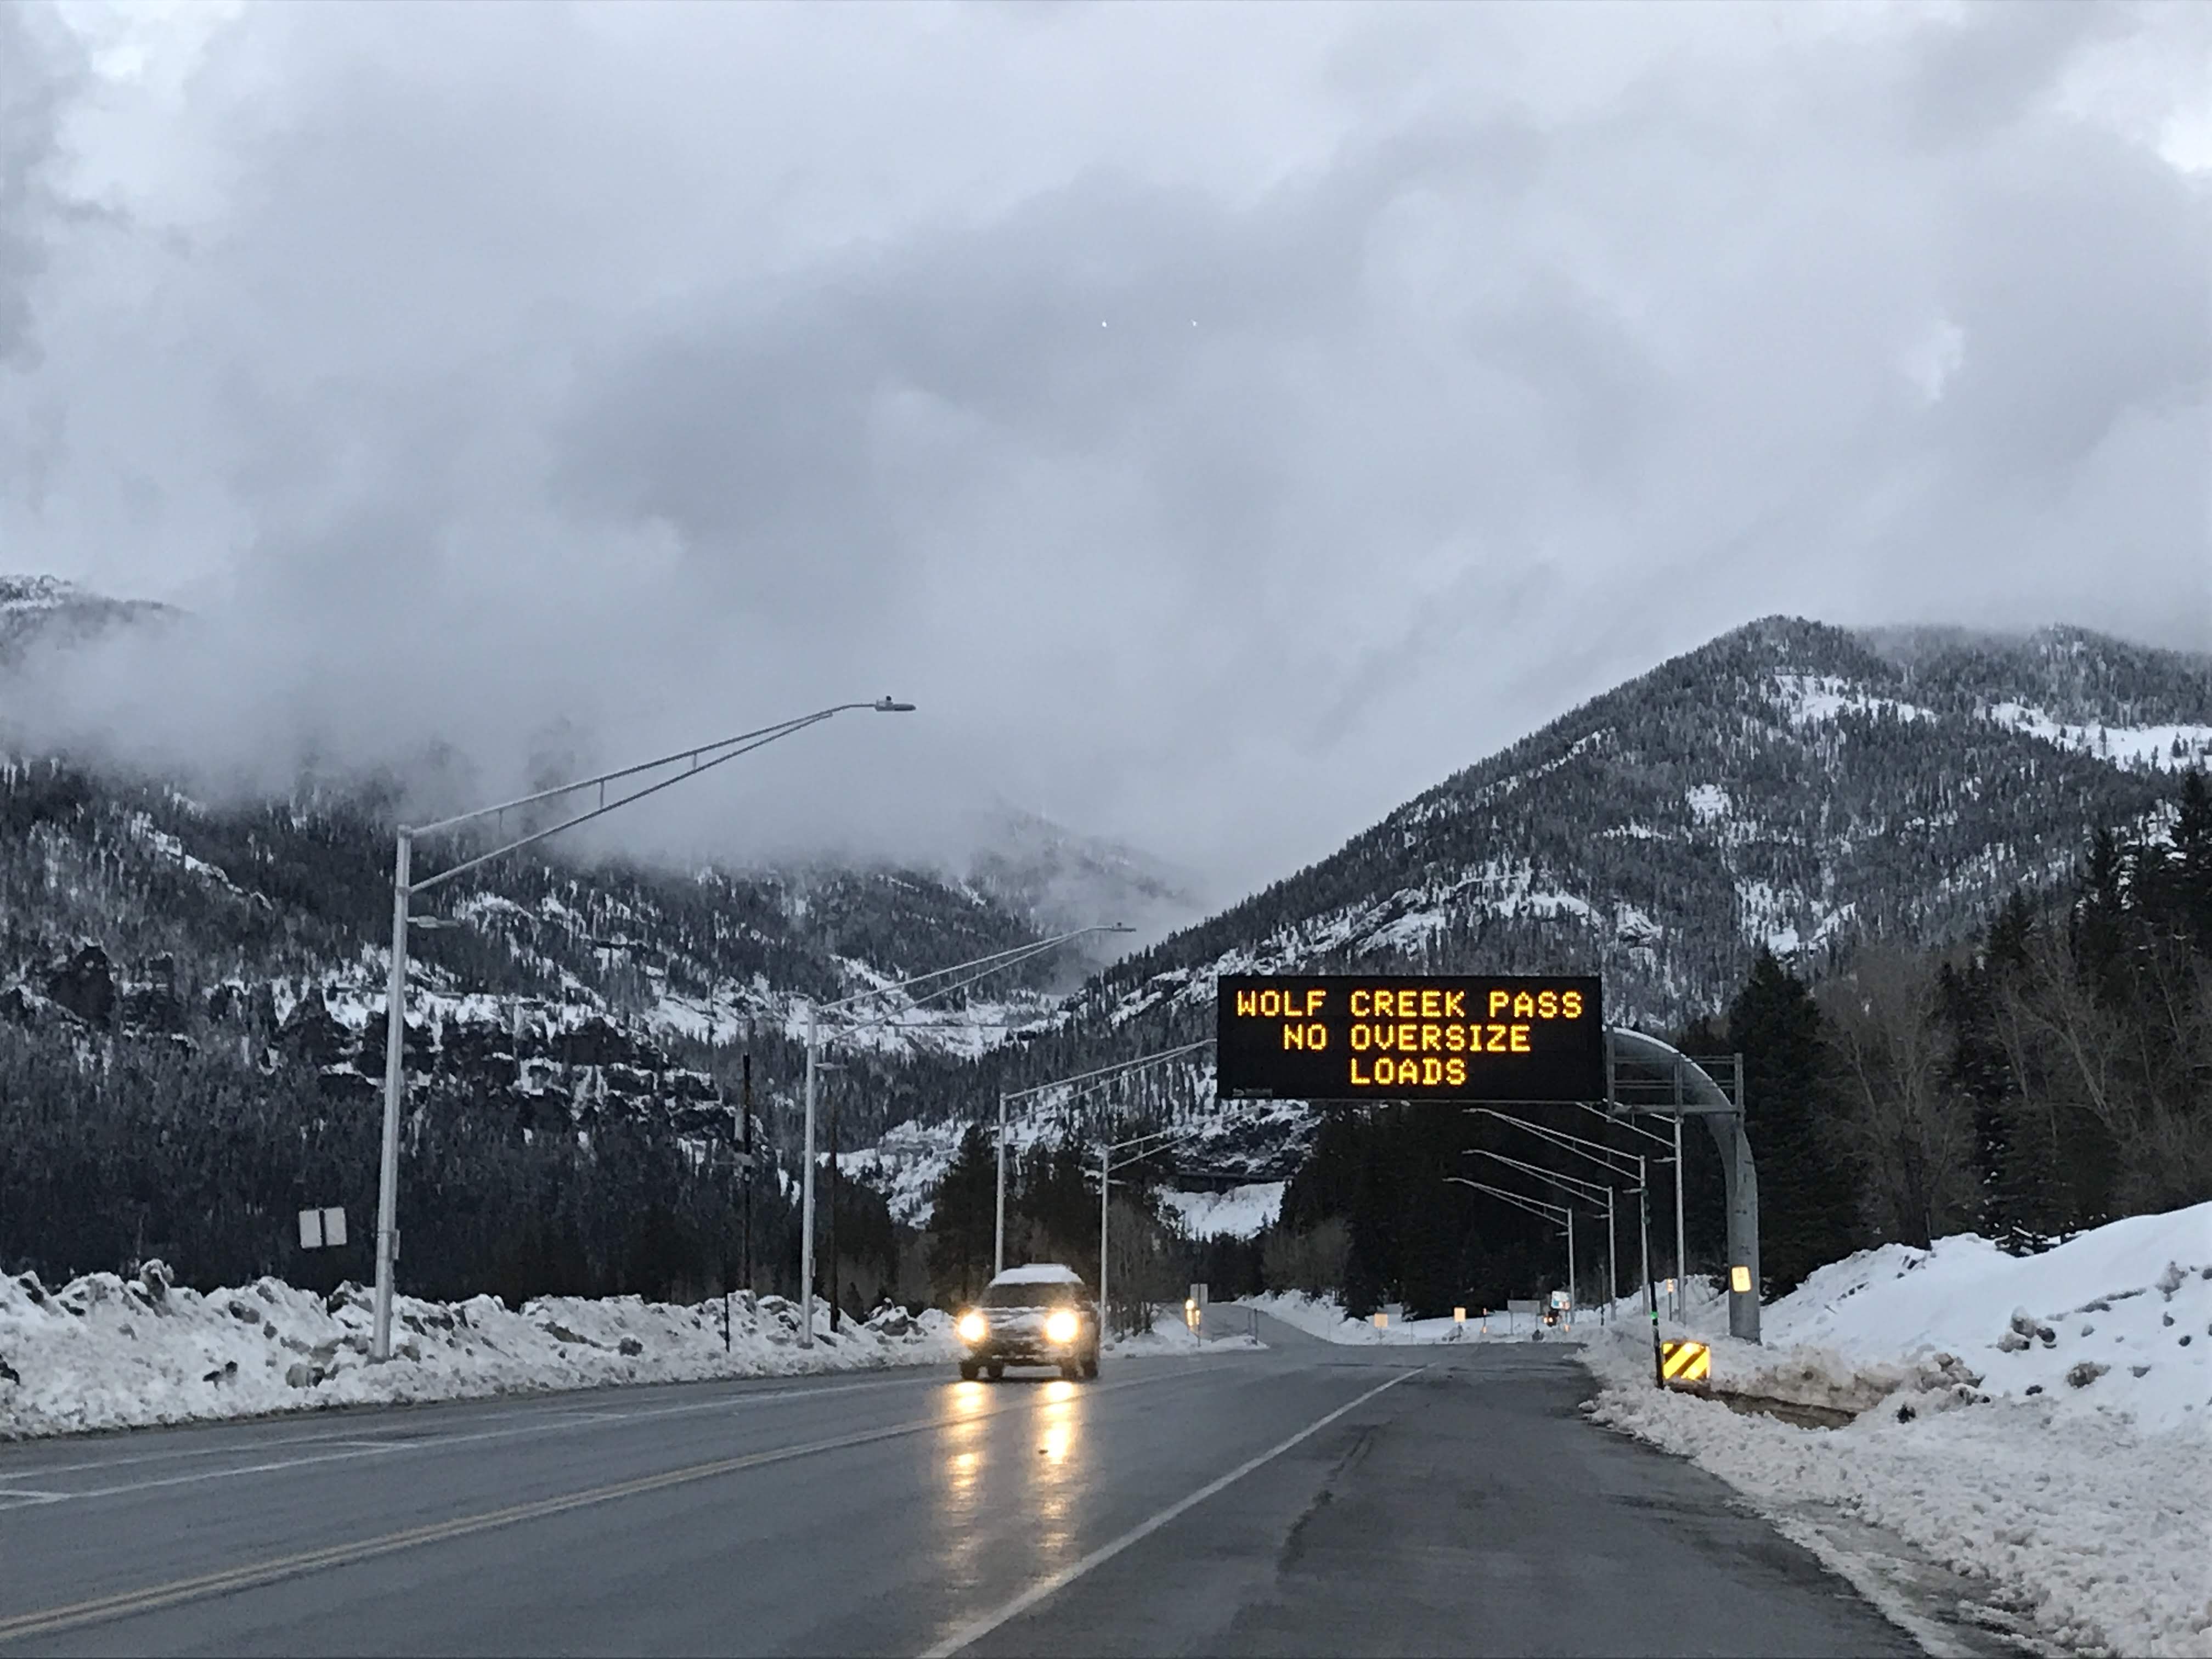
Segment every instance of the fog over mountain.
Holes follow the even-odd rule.
[[[640,849],[918,854],[972,842],[975,811],[997,799],[1188,866],[1224,901],[1318,856],[1439,777],[1697,642],[1773,611],[1841,623],[2078,624],[2173,647],[2212,644],[2203,462],[2212,444],[2208,12],[2198,7],[1369,8],[187,8],[110,11],[33,4],[0,11],[0,564],[181,607],[185,624],[116,631],[8,688],[5,714],[37,739],[264,782],[315,765],[394,769],[469,800],[854,697],[910,697],[917,715],[847,717],[609,830]]]

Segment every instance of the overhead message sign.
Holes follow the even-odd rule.
[[[1601,981],[1587,976],[1223,975],[1218,984],[1218,1091],[1224,1098],[1364,1099],[1483,1102],[1599,1101],[1606,1093]]]

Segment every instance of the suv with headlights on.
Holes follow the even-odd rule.
[[[955,1328],[968,1352],[960,1363],[961,1376],[970,1381],[986,1372],[994,1382],[1000,1378],[1006,1365],[1057,1365],[1064,1377],[1091,1379],[1098,1375],[1102,1333],[1100,1312],[1086,1285],[1073,1271],[1059,1264],[1034,1264],[1003,1271],[990,1282],[979,1302],[962,1313]]]

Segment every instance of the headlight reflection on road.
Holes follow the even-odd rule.
[[[1028,1460],[1032,1477],[1032,1492],[1026,1507],[1035,1517],[1034,1538],[1038,1570],[1050,1571],[1070,1564],[1075,1555],[1072,1519],[1073,1501],[1079,1476],[1079,1441],[1080,1392],[1074,1384],[1063,1380],[1045,1383],[1034,1423],[1036,1449]]]
[[[963,1382],[954,1385],[949,1390],[950,1402],[954,1412],[962,1417],[971,1418],[984,1411],[988,1407],[990,1395],[985,1385],[979,1382]]]
[[[982,1492],[984,1423],[972,1419],[951,1424],[946,1431],[943,1478],[939,1491],[940,1523],[935,1530],[945,1553],[943,1582],[957,1590],[971,1589],[979,1583],[979,1555],[984,1541]],[[981,1404],[980,1385],[963,1384],[952,1390],[957,1410],[967,1395],[976,1396],[969,1410]]]

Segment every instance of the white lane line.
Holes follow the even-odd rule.
[[[362,1449],[339,1455],[367,1455],[383,1451],[420,1449],[556,1431],[599,1424],[649,1420],[661,1417],[741,1408],[751,1404],[817,1398],[900,1386],[897,1381],[880,1381],[819,1389],[799,1388],[750,1393],[671,1407],[650,1407],[627,1412],[563,1410],[558,1413],[529,1413],[532,1421],[504,1428],[445,1434],[395,1427],[389,1440],[361,1439],[358,1429],[323,1435],[287,1437],[261,1443],[177,1449],[139,1455],[33,1466],[21,1472],[39,1479],[57,1474],[111,1469],[155,1462],[223,1455],[247,1455],[279,1446],[336,1446]],[[214,1471],[61,1496],[82,1497],[139,1489],[139,1486],[182,1485],[191,1480],[222,1479],[242,1470]],[[336,1459],[310,1457],[252,1467],[253,1471]]]
[[[240,1477],[414,1451],[428,1451],[611,1423],[624,1424],[794,1399],[816,1399],[901,1386],[905,1378],[822,1389],[799,1388],[621,1413],[568,1414],[556,1421],[406,1440],[366,1442],[320,1439],[306,1443],[341,1445],[349,1449],[123,1482],[108,1486],[41,1494],[37,1502],[66,1502],[109,1498],[149,1491],[210,1483]],[[1085,1389],[1087,1394],[1110,1393],[1155,1381],[1173,1380],[1179,1373],[1164,1373],[1159,1376]]]
[[[1320,1418],[1296,1433],[1158,1512],[1075,1563],[1043,1579],[993,1613],[958,1628],[922,1654],[922,1659],[948,1659],[1234,1483],[1293,1448],[1368,1401],[1429,1368],[1425,1365],[1401,1373]]]
[[[575,1402],[550,1405],[539,1399],[516,1402],[514,1410],[491,1413],[494,1419],[526,1416],[534,1421],[510,1432],[558,1429],[584,1423],[626,1420],[733,1407],[753,1402],[808,1398],[942,1381],[934,1377],[896,1378],[823,1387],[799,1387],[721,1395],[710,1401],[624,1411]],[[377,1419],[316,1433],[211,1446],[171,1448],[134,1455],[61,1463],[35,1463],[20,1471],[33,1476],[228,1455],[246,1455],[279,1446],[365,1443]],[[431,1424],[417,1426],[394,1419],[389,1431],[393,1439],[410,1444],[428,1444],[443,1438]],[[404,1402],[411,1410],[434,1412],[444,1407],[482,1407],[491,1401],[464,1399],[448,1401]],[[162,1427],[211,1431],[251,1429],[252,1424],[216,1421]],[[20,1443],[10,1450],[28,1461],[39,1448],[37,1443]],[[763,1379],[705,1379],[707,1382]]]
[[[200,1576],[0,1618],[0,1646],[73,1627],[122,1619],[172,1606],[342,1566],[398,1552],[652,1492],[819,1455],[1006,1416],[1044,1402],[1042,1395],[1025,1398],[1017,1395],[976,1409],[880,1425],[816,1442],[732,1456],[345,1543],[227,1568]],[[1182,1371],[1085,1388],[1084,1398],[1147,1386],[1155,1382],[1188,1380],[1194,1373]]]

